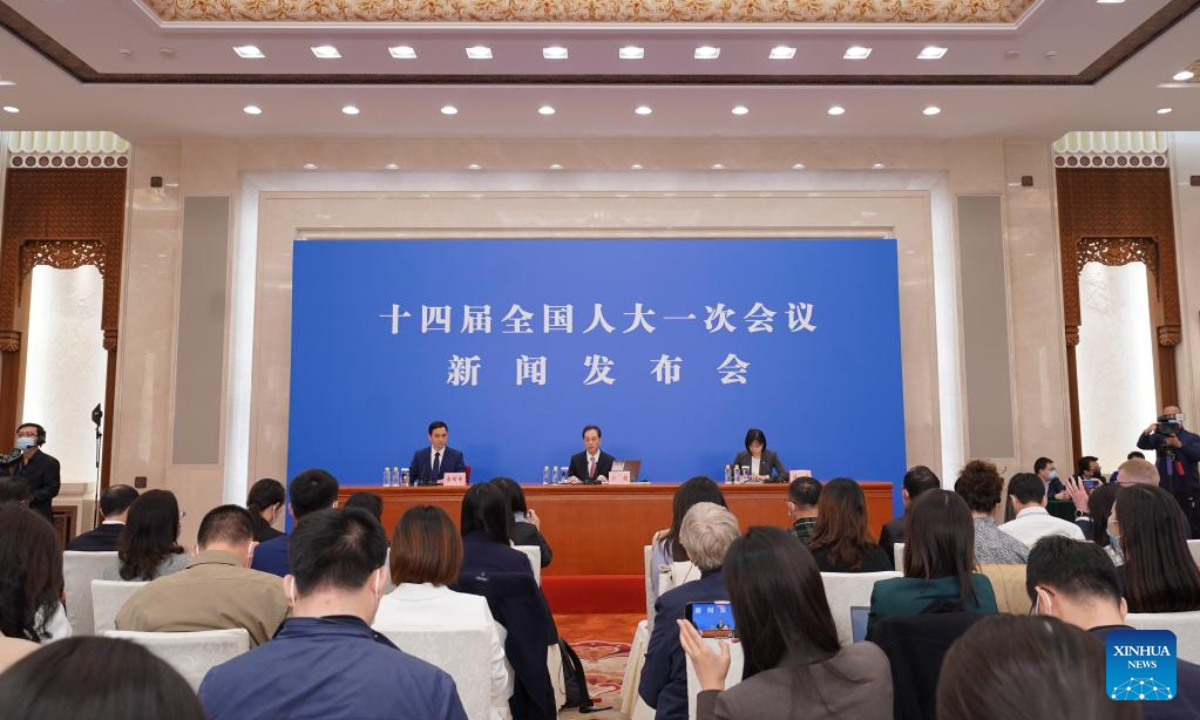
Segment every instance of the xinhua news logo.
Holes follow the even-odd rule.
[[[1140,701],[1171,700],[1177,692],[1176,637],[1173,632],[1162,630],[1144,630],[1124,629],[1111,632],[1107,638],[1107,691],[1110,699]]]

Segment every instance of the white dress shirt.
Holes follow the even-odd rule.
[[[756,477],[760,475],[761,456],[753,456],[752,454],[750,464],[750,473],[751,477]]]
[[[1040,539],[1044,537],[1058,535],[1081,541],[1085,540],[1082,530],[1075,524],[1050,515],[1044,507],[1032,507],[1023,509],[1017,514],[1016,519],[1000,525],[998,528],[1031,547]]]
[[[491,657],[492,678],[491,689],[491,720],[501,720],[508,716],[508,701],[514,690],[514,677],[504,654],[505,628],[495,622],[484,597],[454,591],[445,586],[437,586],[429,583],[421,584],[403,583],[381,599],[372,626],[376,629],[469,629],[482,627],[490,631],[492,648]]]

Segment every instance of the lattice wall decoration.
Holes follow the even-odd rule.
[[[1119,132],[1073,132],[1063,136],[1053,144],[1055,168],[1143,169],[1169,167],[1168,144],[1166,134],[1158,131],[1123,131]]]
[[[104,244],[97,240],[33,240],[23,243],[21,250],[21,282],[25,281],[36,265],[43,265],[58,269],[73,269],[89,265],[95,265],[103,278],[106,267],[106,254]]]
[[[13,168],[30,169],[116,169],[127,168],[129,164],[129,143],[118,135],[105,131],[21,131],[7,134],[8,166]]]
[[[1137,262],[1145,264],[1149,272],[1157,276],[1158,272],[1158,247],[1152,238],[1080,238],[1077,250],[1077,276],[1088,262],[1096,262],[1108,266],[1121,266]]]

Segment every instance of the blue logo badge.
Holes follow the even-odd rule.
[[[1109,697],[1115,700],[1133,700],[1137,701],[1170,700],[1176,695],[1176,637],[1173,632],[1162,630],[1144,630],[1122,629],[1111,632],[1107,637],[1107,689]]]

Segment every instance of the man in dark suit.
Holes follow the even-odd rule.
[[[919,465],[912,468],[906,473],[903,479],[902,496],[906,511],[921,493],[927,490],[938,489],[940,485],[940,480],[927,466]],[[905,542],[905,527],[906,517],[903,515],[886,523],[881,531],[879,544],[886,554],[889,560],[894,562],[894,544]]]
[[[589,425],[584,428],[582,436],[585,444],[585,450],[572,456],[570,462],[568,473],[569,482],[597,483],[606,482],[611,471],[615,458],[600,449],[601,431],[597,425]]]
[[[1062,480],[1058,478],[1054,461],[1045,457],[1039,457],[1034,463],[1034,472],[1044,484],[1047,499],[1070,499]]]
[[[414,485],[437,485],[443,478],[445,473],[460,473],[466,471],[463,452],[447,447],[448,435],[448,426],[443,421],[434,421],[429,425],[428,434],[431,446],[416,451],[410,464],[410,470]]]
[[[22,453],[11,460],[3,469],[4,474],[24,479],[28,485],[30,493],[29,509],[44,517],[53,524],[52,503],[60,489],[60,465],[59,460],[39,450],[46,442],[46,431],[42,426],[35,423],[26,423],[17,428],[17,448]]]
[[[100,525],[94,529],[78,536],[69,543],[67,549],[73,551],[100,552],[109,552],[116,551],[116,542],[125,524],[126,516],[129,508],[139,495],[137,490],[127,485],[113,485],[103,491],[100,500],[100,509],[103,519]]]

